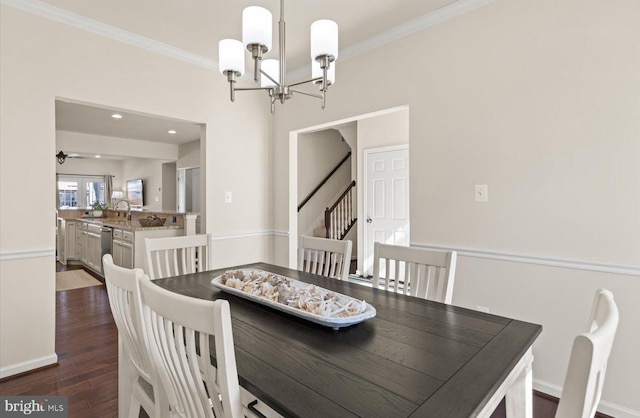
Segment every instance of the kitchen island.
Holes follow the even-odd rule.
[[[145,238],[153,238],[170,237],[195,234],[195,221],[198,213],[183,213],[163,211],[148,212],[144,211],[131,211],[107,210],[104,217],[97,217],[87,216],[89,211],[61,211],[58,221],[58,259],[61,263],[81,264],[102,276],[102,256],[108,253],[112,254],[115,264],[128,268],[139,268],[146,269],[146,259],[144,243]],[[167,219],[163,226],[141,226],[139,219],[153,215]]]

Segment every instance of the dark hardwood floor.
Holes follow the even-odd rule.
[[[68,396],[69,417],[117,417],[118,408],[117,397],[117,332],[110,310],[105,286],[95,286],[65,291],[56,292],[56,350],[59,364],[21,375],[3,379],[0,383],[0,395],[59,395]],[[557,399],[534,391],[534,418],[553,418],[557,405]],[[501,418],[506,416],[504,399],[491,418]],[[57,271],[79,268],[79,266],[62,266],[57,263]],[[147,417],[142,411],[140,417]]]
[[[56,292],[56,352],[58,356],[58,365],[45,368],[23,375],[6,379],[0,382],[0,393],[4,395],[61,395],[68,396],[69,417],[117,417],[117,331],[112,318],[104,285]]]

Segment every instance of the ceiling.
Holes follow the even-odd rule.
[[[196,123],[185,121],[135,113],[115,109],[82,104],[60,100],[55,101],[56,130],[83,133],[108,137],[122,138],[180,145],[200,139],[200,125]],[[64,153],[77,157],[93,157],[93,154],[83,153],[73,149],[63,149]],[[105,159],[124,159],[129,156],[112,154],[101,156]],[[123,117],[117,119],[111,116],[117,114]],[[176,131],[171,135],[169,131]],[[57,147],[56,152],[61,150]]]
[[[281,3],[276,0],[190,0],[186,1],[164,0],[112,0],[106,1],[42,0],[47,3],[65,10],[193,53],[212,60],[218,60],[218,41],[225,38],[241,39],[242,29],[242,10],[249,5],[264,6],[273,14],[273,50],[265,58],[277,58],[278,32],[278,23]],[[290,0],[284,2],[287,34],[286,41],[287,67],[289,71],[310,65],[309,27],[314,20],[329,19],[336,21],[339,27],[339,46],[341,50],[457,1],[450,0]],[[250,56],[246,54],[247,69],[251,69]]]
[[[210,61],[217,62],[218,54],[218,41],[225,38],[241,39],[242,10],[249,5],[263,6],[270,10],[273,16],[273,49],[265,58],[277,58],[278,26],[280,3],[276,0],[189,0],[182,2],[171,0],[113,0],[100,2],[69,0],[43,0],[43,2],[89,21],[94,20],[189,52]],[[309,28],[312,22],[318,19],[331,19],[337,21],[339,28],[339,47],[341,51],[453,3],[462,4],[467,0],[296,0],[285,2],[287,70],[299,73],[310,66]],[[56,128],[61,130],[150,141],[179,144],[199,139],[201,126],[193,123],[118,111],[124,118],[117,120],[110,116],[118,109],[107,109],[89,105],[56,101]],[[245,58],[247,70],[251,71],[250,55],[246,53]],[[174,136],[166,133],[171,129],[178,131]],[[336,64],[340,67],[340,56]],[[63,150],[68,153],[75,150]]]
[[[182,144],[200,139],[200,125],[195,123],[149,115],[138,114],[119,110],[56,100],[56,130],[77,132],[105,136],[174,144]],[[118,119],[112,117],[115,113],[123,117]],[[177,132],[174,134],[169,134],[170,129]]]

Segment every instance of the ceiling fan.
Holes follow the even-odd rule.
[[[66,160],[68,158],[90,158],[88,157],[82,156],[78,154],[74,153],[65,154],[62,150],[57,154],[56,155],[57,161],[59,164],[63,164]]]

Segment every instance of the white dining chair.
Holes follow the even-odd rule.
[[[238,380],[233,341],[229,302],[225,300],[208,301],[181,295],[162,288],[150,281],[139,280],[140,290],[140,305],[142,309],[143,326],[149,342],[152,360],[155,367],[162,371],[159,375],[167,395],[172,415],[176,417],[221,418],[241,418],[244,413]],[[209,362],[209,355],[198,356],[196,352],[209,353],[211,340],[215,344],[216,368],[201,362]]]
[[[198,234],[185,236],[145,239],[145,249],[148,275],[153,280],[157,279],[209,270],[211,266],[212,259],[210,242],[211,238],[210,234]]]
[[[612,293],[605,289],[600,289],[596,292],[588,324],[588,331],[575,337],[572,348],[568,367],[561,396],[555,418],[590,418],[594,417],[602,392],[606,371],[607,364],[618,325],[619,317],[618,309]]]
[[[392,291],[448,304],[452,302],[457,255],[456,251],[440,251],[411,247],[391,245],[375,242],[374,250],[373,287]]]
[[[352,248],[352,241],[348,240],[337,240],[313,237],[303,236],[299,239],[298,262],[298,269],[307,272],[328,277],[336,278],[342,280],[346,280],[348,276],[350,267]]]
[[[103,258],[103,265],[108,298],[112,314],[117,327],[119,336],[126,349],[135,373],[132,380],[132,390],[130,396],[129,418],[138,418],[141,405],[151,418],[167,416],[168,408],[159,380],[152,366],[145,335],[142,331],[140,312],[138,305],[137,291],[138,293],[137,279],[149,280],[141,269],[128,269],[114,265],[111,254],[105,254]]]

